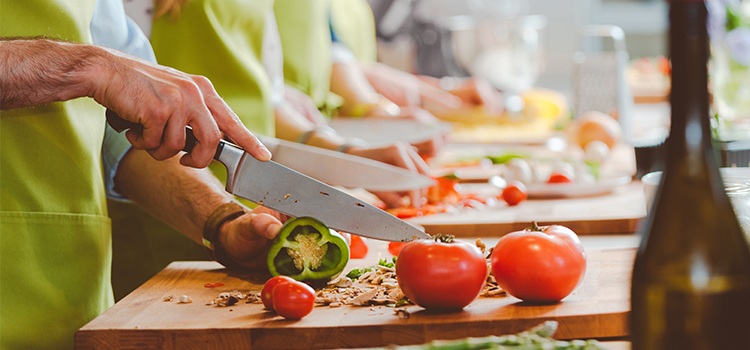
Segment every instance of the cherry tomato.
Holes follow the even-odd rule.
[[[287,319],[297,320],[302,318],[309,314],[313,310],[315,301],[315,291],[308,285],[304,283],[296,281],[283,282],[274,287],[272,293],[272,299],[274,310],[281,316]]]
[[[409,242],[389,242],[388,246],[388,250],[390,254],[394,256],[398,256],[404,245],[408,243]]]
[[[443,310],[460,310],[477,298],[485,284],[487,273],[487,265],[484,256],[476,246],[462,241],[453,241],[449,235],[447,239],[422,239],[409,242],[404,245],[398,256],[396,263],[396,274],[399,285],[409,300],[426,309]]]
[[[365,238],[357,235],[351,234],[350,239],[350,259],[361,259],[367,256],[368,250],[368,246]]]
[[[526,186],[522,182],[518,181],[510,181],[507,185],[503,190],[501,196],[504,201],[510,206],[514,206],[526,199],[528,195]]]
[[[572,182],[571,178],[567,175],[563,173],[557,172],[550,174],[549,179],[548,177],[547,183],[568,183]]]
[[[539,227],[535,224],[532,228],[510,233],[500,238],[491,255],[491,267],[498,285],[511,295],[517,298],[532,302],[557,302],[570,294],[578,285],[584,276],[586,267],[586,255],[578,237],[573,231],[566,227],[558,225]]]
[[[273,305],[273,298],[272,293],[274,288],[278,285],[283,282],[296,281],[288,276],[281,275],[273,277],[266,281],[263,288],[261,292],[261,300],[265,308],[272,311],[274,310]]]

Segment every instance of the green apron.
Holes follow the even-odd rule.
[[[216,90],[250,130],[263,135],[274,135],[273,109],[270,102],[271,87],[260,58],[262,54],[262,37],[266,14],[271,10],[272,0],[192,0],[182,7],[178,20],[172,20],[169,15],[154,20],[150,39],[159,63],[192,74],[204,75],[211,80]]]
[[[211,80],[218,93],[238,115],[245,125],[256,134],[273,136],[275,123],[271,98],[271,85],[262,63],[263,37],[266,17],[272,9],[272,0],[192,0],[182,7],[179,16],[176,20],[167,16],[154,20],[151,35],[151,40],[158,63],[186,72],[205,76]],[[205,249],[133,204],[109,200],[110,212],[113,222],[113,284],[116,300],[122,298],[173,261],[182,260],[208,260]],[[226,176],[223,165],[215,163],[210,167],[222,181]]]
[[[110,282],[110,221],[107,216],[101,157],[101,150],[105,127],[103,108],[87,97],[70,101],[0,112],[0,270],[0,349],[73,349],[75,331],[113,304]],[[90,42],[89,25],[95,1],[32,0],[16,1],[1,0],[0,5],[0,36],[45,36],[78,42]]]
[[[300,90],[308,95],[323,113],[329,115],[342,104],[341,98],[330,91],[331,62],[331,39],[329,22],[330,8],[330,0],[275,0],[274,8],[284,55],[284,75],[286,83]]]
[[[333,28],[339,40],[349,48],[355,56],[359,62],[364,62],[368,63],[376,61],[377,57],[375,25],[372,10],[370,6],[366,0],[331,0],[331,20]]]

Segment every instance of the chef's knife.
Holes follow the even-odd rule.
[[[408,223],[364,201],[273,161],[259,161],[236,145],[222,140],[216,150],[214,159],[224,164],[227,170],[226,190],[230,193],[275,210],[293,217],[306,216],[315,217],[330,227],[342,231],[380,240],[393,241],[407,241],[419,238],[430,238],[427,234]],[[118,132],[131,127],[140,127],[122,119],[114,113],[108,110],[107,117],[109,124]],[[197,142],[189,126],[186,130],[187,141],[184,150],[189,153]]]
[[[428,187],[434,185],[434,181],[430,177],[414,173],[405,169],[374,160],[316,147],[268,137],[259,137],[263,143],[272,152],[274,161],[330,185],[352,188],[362,188],[372,191],[405,191]]]

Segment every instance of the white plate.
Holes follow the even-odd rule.
[[[439,135],[446,135],[450,130],[450,125],[445,123],[426,124],[410,119],[368,118],[363,119],[351,118],[333,118],[328,124],[341,135],[348,138],[359,138],[371,145],[378,145],[389,144],[400,141],[414,143],[430,140]]]
[[[620,176],[600,179],[592,183],[558,183],[554,184],[542,183],[527,184],[528,196],[534,198],[577,197],[594,196],[609,193],[618,187],[630,183],[632,180],[631,176]]]

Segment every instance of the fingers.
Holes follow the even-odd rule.
[[[403,145],[404,150],[403,152],[408,156],[414,167],[417,172],[424,175],[429,175],[429,170],[430,170],[428,165],[420,155],[416,148],[410,145]],[[435,146],[434,142],[432,146]]]
[[[95,89],[93,96],[98,102],[114,111],[123,119],[129,122],[140,124],[140,128],[130,129],[125,136],[135,148],[145,150],[158,161],[173,157],[185,147],[185,126],[191,126],[197,142],[190,153],[183,156],[180,161],[184,165],[195,167],[205,167],[211,162],[223,133],[252,155],[260,160],[268,160],[271,156],[270,152],[242,123],[236,115],[219,96],[208,79],[204,77],[191,75],[167,67],[150,64],[123,54],[113,54],[110,64],[112,69],[106,83]]]
[[[434,137],[434,138],[420,142],[414,143],[413,146],[415,147],[418,154],[421,158],[430,158],[436,156],[438,152],[445,142],[443,137]]]
[[[392,208],[400,207],[404,205],[403,198],[402,194],[397,192],[373,192],[379,199],[383,201],[387,207]]]
[[[424,107],[430,110],[443,111],[449,111],[461,108],[463,104],[461,97],[440,89],[431,87],[427,87],[420,89],[421,100]]]
[[[231,258],[242,266],[249,269],[253,269],[264,266],[266,252],[271,243],[271,240],[278,236],[282,226],[280,221],[273,214],[254,210],[228,222],[222,228],[222,234],[219,238]]]
[[[429,175],[429,167],[427,164],[412,146],[406,143],[397,143],[381,148],[362,149],[352,150],[352,154],[373,159],[409,170],[413,172],[425,175]],[[408,196],[410,203],[414,206],[420,206],[426,194],[426,189],[406,192],[374,192],[388,207],[397,207],[403,205],[404,196]]]
[[[475,87],[477,102],[482,105],[488,114],[497,114],[502,112],[503,105],[501,95],[488,81],[477,79],[473,79],[473,84]]]
[[[216,92],[208,79],[200,76],[192,76],[203,92],[206,105],[219,129],[235,143],[258,160],[266,161],[271,159],[271,152],[261,143],[259,139],[246,128],[239,118]]]
[[[409,192],[409,196],[411,205],[416,208],[418,208],[422,207],[422,205],[426,203],[427,199],[426,197],[427,193],[427,189],[421,189],[417,190],[414,190]]]
[[[257,235],[265,238],[270,240],[275,239],[278,235],[282,226],[279,220],[275,217],[269,214],[263,213],[257,214],[250,214],[254,216],[251,221],[252,225],[252,229]]]
[[[450,92],[459,97],[466,103],[477,106],[482,106],[485,112],[489,114],[497,114],[502,112],[503,104],[501,95],[487,80],[478,78],[475,77],[462,83],[460,87]]]

